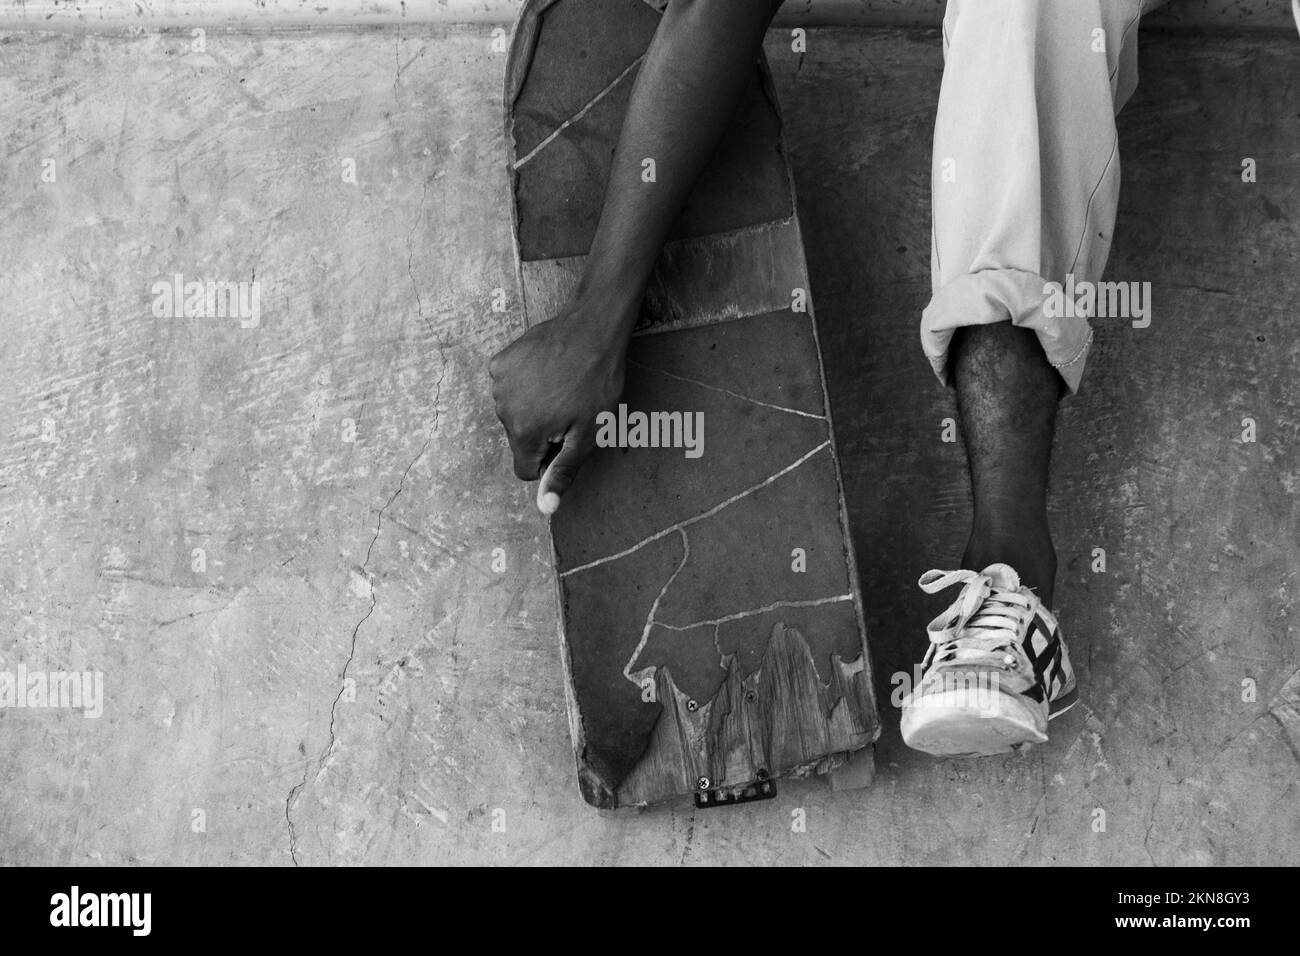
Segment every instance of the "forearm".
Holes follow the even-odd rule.
[[[612,345],[625,345],[635,322],[638,308],[662,246],[695,183],[719,143],[749,81],[766,29],[781,0],[671,0],[638,74],[614,158],[603,210],[577,295],[578,301],[593,307],[579,310],[597,326],[593,331]],[[653,179],[647,174],[647,160],[653,160]]]

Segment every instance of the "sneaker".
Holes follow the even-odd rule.
[[[1030,589],[1022,587],[1017,574],[1009,565],[996,563],[979,572],[930,570],[918,580],[921,589],[932,594],[958,583],[965,584],[956,602],[927,626],[931,644],[921,664],[921,679],[902,702],[901,734],[905,743],[916,749],[940,756],[975,756],[1000,754],[1047,741],[1047,722],[1077,703],[1077,685],[1057,621]]]

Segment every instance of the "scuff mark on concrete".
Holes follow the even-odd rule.
[[[685,864],[690,854],[694,837],[696,816],[696,809],[692,807],[690,819],[688,825],[684,848],[678,863],[679,866]]]

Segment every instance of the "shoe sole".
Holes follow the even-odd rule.
[[[924,702],[904,708],[900,727],[905,745],[936,756],[954,757],[1003,755],[1032,745],[1047,742],[1047,722],[1069,710],[1078,700],[1077,687],[1072,687],[1053,702],[1047,718],[1017,695],[998,693],[994,707],[987,707],[988,697],[981,698],[967,689],[953,689],[927,695]]]

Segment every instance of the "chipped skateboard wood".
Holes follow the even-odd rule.
[[[598,808],[645,805],[696,792],[723,804],[741,792],[769,791],[779,777],[831,771],[880,735],[863,618],[790,174],[781,137],[781,121],[765,63],[760,60],[731,128],[691,196],[658,263],[629,352],[624,412],[703,412],[700,457],[667,448],[601,448],[589,459],[551,523],[570,723],[582,795]],[[514,30],[505,94],[514,222],[526,321],[547,321],[565,304],[578,279],[597,223],[619,131],[639,65],[660,16],[645,0],[529,0]]]

